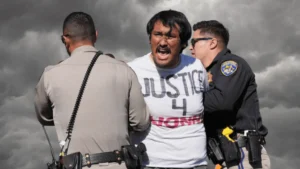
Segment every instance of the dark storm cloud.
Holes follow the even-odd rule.
[[[149,0],[151,1],[147,0],[139,0],[135,2],[138,3],[139,3],[146,7],[151,7],[159,3],[159,2],[163,2],[159,0]]]
[[[136,51],[140,54],[139,50],[146,47],[147,43],[144,43],[147,39],[145,26],[146,20],[144,11],[142,5],[138,11],[138,3],[134,7],[132,1],[55,1],[30,1],[21,1],[17,3],[13,1],[6,1],[2,3],[0,8],[3,15],[0,16],[1,21],[6,23],[1,25],[0,31],[2,40],[13,41],[22,37],[28,30],[40,32],[45,32],[55,30],[61,32],[63,20],[70,12],[77,11],[83,11],[89,13],[94,19],[95,25],[99,33],[99,41],[98,45],[103,49],[111,51],[116,48]],[[11,9],[15,12],[12,14]],[[140,29],[141,26],[145,29]]]
[[[271,155],[272,164],[272,168],[289,168],[294,169],[298,168],[299,164],[299,160],[300,155],[299,146],[300,146],[298,133],[300,132],[300,128],[298,127],[299,123],[299,114],[300,108],[288,108],[280,105],[273,108],[266,108],[262,109],[264,121],[267,126],[269,126],[269,133],[267,139],[267,144],[266,148]]]
[[[59,48],[55,42],[55,37],[56,33],[35,32],[27,31],[23,37],[10,43],[5,43],[0,48],[5,55],[0,58],[7,61],[1,65],[0,82],[2,88],[0,101],[1,105],[0,109],[1,115],[0,128],[0,147],[1,167],[6,168],[20,168],[31,169],[40,168],[46,160],[50,160],[48,150],[47,142],[45,142],[45,137],[42,133],[41,126],[37,123],[33,106],[33,90],[44,67],[49,64],[54,64],[54,60],[61,60],[61,53],[59,53]],[[52,138],[55,138],[52,132]],[[57,140],[54,144],[57,145]]]
[[[58,60],[61,54],[55,52],[58,48],[57,44],[53,43],[56,40],[51,37],[55,37],[55,33],[45,34],[42,32],[38,33],[34,32],[26,32],[22,38],[18,40],[14,41],[10,43],[1,43],[4,44],[0,46],[0,50],[5,54],[1,56],[1,66],[0,81],[3,87],[1,90],[4,91],[1,98],[1,102],[8,96],[19,96],[23,94],[28,88],[32,88],[33,84],[35,84],[37,79],[40,75],[43,68],[48,64],[54,64],[53,60]],[[35,71],[38,70],[39,72]]]
[[[1,159],[0,160],[1,168],[20,168],[31,169],[40,168],[50,159],[48,154],[49,150],[45,137],[42,133],[41,127],[39,126],[34,118],[33,110],[33,106],[31,101],[33,98],[33,92],[29,91],[28,93],[24,93],[24,96],[16,97],[7,97],[0,109],[1,113],[0,132],[1,137],[0,140],[0,146],[1,150],[0,155]],[[52,133],[52,138],[55,138]]]
[[[48,146],[41,127],[36,120],[33,104],[34,88],[45,66],[54,64],[67,57],[65,50],[61,43],[60,38],[63,20],[72,11],[83,11],[89,13],[94,19],[99,36],[96,46],[105,52],[113,53],[117,58],[129,61],[135,57],[143,55],[150,51],[146,29],[146,24],[152,15],[161,10],[172,9],[178,10],[186,14],[192,25],[201,20],[216,19],[222,22],[229,28],[231,35],[230,46],[231,51],[245,58],[256,73],[259,95],[261,103],[263,120],[269,129],[268,142],[267,148],[270,153],[274,169],[279,168],[296,168],[300,163],[296,160],[300,157],[298,139],[299,130],[296,126],[300,118],[298,98],[300,94],[298,88],[300,80],[299,74],[300,54],[300,20],[299,1],[294,0],[276,1],[267,0],[263,1],[238,1],[232,0],[228,1],[168,0],[161,1],[139,0],[75,1],[48,1],[44,0],[38,1],[2,1],[0,7],[0,49],[1,53],[0,72],[0,160],[1,168],[8,168],[15,169],[19,168],[30,169],[44,168],[45,163],[51,160]],[[58,142],[54,128],[47,128],[56,151],[58,151]]]
[[[289,55],[297,53],[300,53],[299,43],[292,43],[300,40],[299,28],[300,18],[295,16],[300,16],[300,11],[296,9],[300,4],[300,2],[295,0],[281,1],[275,1],[268,0],[264,1],[249,1],[245,3],[247,1],[222,1],[211,8],[202,9],[207,13],[207,18],[220,20],[228,27],[231,34],[231,39],[229,43],[229,46],[235,53],[240,55],[245,58],[256,72],[260,72],[267,67],[273,65],[280,60],[284,59],[281,54],[282,53]],[[210,9],[211,10],[218,11],[211,15]],[[199,17],[199,21],[203,18]]]
[[[287,107],[299,107],[298,96],[299,98],[300,92],[298,88],[300,80],[300,76],[299,74],[300,70],[299,65],[300,63],[299,54],[298,57],[294,56],[288,56],[290,57],[285,56],[285,59],[268,68],[264,71],[257,74],[257,80],[259,84],[258,89],[261,100],[261,107],[267,107],[271,108],[276,106],[280,104]]]
[[[1,21],[6,23],[1,25],[1,30],[0,28],[2,38],[8,40],[13,40],[18,39],[23,36],[25,32],[29,30],[34,31],[50,31],[54,29],[61,28],[62,21],[62,17],[67,15],[66,8],[70,9],[73,6],[81,7],[79,6],[86,6],[86,3],[78,1],[77,0],[77,4],[75,1],[70,4],[70,1],[40,1],[31,0],[27,1],[6,1],[2,2],[0,7],[2,15],[0,17]]]

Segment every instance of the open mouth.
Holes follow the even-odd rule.
[[[166,48],[158,48],[156,51],[158,58],[158,59],[163,60],[168,59],[168,57],[169,57],[171,53],[170,49]]]

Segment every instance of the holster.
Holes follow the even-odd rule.
[[[261,138],[260,134],[254,131],[249,131],[247,136],[248,140],[246,146],[247,149],[249,154],[249,163],[255,168],[262,168],[261,150],[262,149],[261,144]]]
[[[54,161],[51,163],[47,163],[47,169],[61,169],[60,165],[58,161]]]
[[[142,143],[138,143],[140,144],[132,145],[122,146],[122,149],[121,149],[123,153],[124,159],[127,169],[138,169],[142,168],[142,157],[145,152],[146,152],[146,148],[144,144]]]
[[[238,165],[239,164],[241,159],[241,155],[239,147],[237,142],[235,141],[233,142],[229,140],[224,135],[220,134],[218,134],[218,137],[220,145],[221,150],[222,150],[226,165],[228,168],[232,166]]]
[[[208,156],[212,161],[215,164],[220,164],[220,165],[224,162],[224,158],[221,150],[217,141],[215,140],[217,139],[212,138],[208,138],[207,145],[207,152]]]
[[[82,169],[82,160],[83,158],[81,153],[79,152],[75,152],[77,153],[74,153],[67,155],[62,158],[61,165],[61,169]]]
[[[48,163],[47,166],[48,169],[82,169],[82,154],[80,152],[76,152],[65,156],[61,156],[59,157],[59,161],[53,161],[52,163]]]

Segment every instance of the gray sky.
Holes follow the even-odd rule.
[[[96,47],[106,53],[112,53],[119,59],[129,61],[134,58],[146,54],[149,50],[149,45],[146,33],[146,24],[152,15],[162,10],[171,9],[179,10],[185,14],[192,25],[198,21],[214,19],[221,21],[229,30],[231,35],[229,46],[232,52],[246,59],[256,74],[261,110],[263,121],[269,130],[266,147],[271,157],[273,169],[289,168],[293,169],[300,165],[300,148],[299,137],[300,105],[298,99],[300,95],[299,85],[300,79],[300,14],[300,1],[294,0],[225,0],[125,0],[73,1],[47,1],[43,0],[37,1],[29,0],[25,1],[9,0],[0,3],[0,49],[1,53],[0,60],[0,158],[1,168],[18,169],[16,168],[35,169],[45,167],[45,163],[51,160],[48,146],[42,129],[36,119],[33,104],[34,88],[45,66],[55,64],[68,56],[60,40],[63,20],[72,11],[83,11],[89,13],[94,19],[99,35]],[[54,128],[47,127],[51,140],[56,150],[58,149],[58,142]],[[188,49],[184,52],[189,54]]]

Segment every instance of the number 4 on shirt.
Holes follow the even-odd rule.
[[[187,106],[186,99],[182,99],[182,106],[177,106],[177,101],[178,100],[174,99],[172,101],[172,109],[182,109],[183,111],[183,116],[186,116],[187,108]]]

